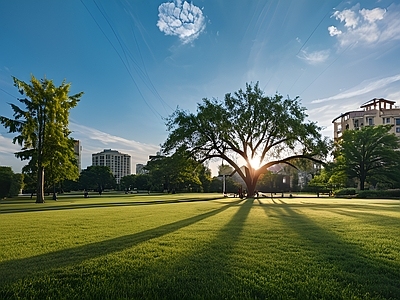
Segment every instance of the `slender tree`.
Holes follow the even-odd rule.
[[[364,190],[366,182],[374,180],[378,182],[395,183],[400,179],[400,173],[398,167],[400,163],[399,138],[394,134],[390,132],[392,125],[380,125],[378,126],[366,126],[359,130],[347,130],[343,133],[342,138],[336,145],[335,154],[338,168],[346,173],[349,178],[355,178],[359,180],[361,190]]]
[[[70,85],[63,81],[59,87],[55,86],[52,80],[44,79],[38,80],[32,74],[30,84],[13,77],[14,84],[22,95],[27,97],[17,100],[25,106],[24,110],[15,104],[10,104],[13,111],[14,119],[1,116],[0,121],[11,133],[19,133],[13,140],[14,143],[18,143],[22,148],[20,152],[15,153],[16,157],[22,160],[30,160],[26,168],[35,172],[37,176],[37,186],[36,190],[37,194],[36,203],[44,203],[44,198],[45,171],[49,170],[53,167],[53,174],[57,173],[59,178],[73,179],[77,174],[77,166],[75,169],[68,161],[73,155],[73,148],[71,145],[70,132],[68,128],[69,122],[69,113],[70,109],[76,106],[83,92],[73,95],[69,95]],[[62,177],[60,173],[64,174]]]
[[[306,121],[307,116],[304,108],[300,106],[298,98],[292,99],[283,97],[277,94],[272,97],[265,96],[257,83],[253,87],[250,83],[246,85],[246,91],[241,89],[233,94],[226,94],[224,101],[204,99],[198,106],[196,114],[191,113],[178,109],[168,118],[166,123],[169,135],[162,149],[167,153],[175,150],[184,145],[188,148],[193,156],[201,162],[215,158],[221,158],[230,164],[246,183],[248,194],[253,195],[258,178],[271,166],[282,163],[291,165],[291,161],[298,158],[320,161],[323,155],[328,154],[329,144],[326,138],[322,138],[320,132],[321,128],[315,123]],[[254,164],[255,159],[260,166],[255,168]]]

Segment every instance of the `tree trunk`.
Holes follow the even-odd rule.
[[[43,168],[42,166],[38,168],[38,173],[37,190],[37,194],[36,203],[45,203],[44,196],[44,166]]]
[[[253,198],[255,194],[255,190],[258,179],[260,175],[253,169],[246,168],[246,172],[245,173],[246,177],[244,178],[242,177],[246,184],[247,194],[247,198]]]
[[[365,179],[364,178],[360,178],[360,190],[364,190],[365,188]]]
[[[247,198],[253,198],[255,194],[255,189],[257,182],[258,177],[256,178],[250,176],[245,180],[247,192]]]

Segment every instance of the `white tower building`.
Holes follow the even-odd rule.
[[[98,153],[92,154],[92,166],[105,166],[109,167],[117,182],[119,184],[121,178],[127,175],[131,175],[131,155],[121,153],[116,150],[104,149],[103,151]]]

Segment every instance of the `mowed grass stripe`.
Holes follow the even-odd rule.
[[[1,216],[0,225],[4,228],[13,224],[17,226],[6,230],[0,242],[0,266],[1,298],[126,299],[222,299],[265,299],[398,299],[400,294],[399,284],[400,280],[399,201],[371,201],[304,198],[264,198],[259,200],[247,200],[227,199],[202,202],[184,202],[146,206],[132,206],[6,214]]]

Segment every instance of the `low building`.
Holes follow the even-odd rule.
[[[138,164],[140,163],[136,164],[136,173],[137,175],[148,174],[148,170],[145,169],[146,165],[142,164]]]
[[[92,154],[92,166],[105,166],[109,167],[117,182],[119,184],[122,177],[129,175],[131,175],[131,155],[121,153],[116,150],[104,149],[103,151],[98,153]]]
[[[391,131],[400,137],[400,107],[395,106],[395,101],[388,100],[381,98],[379,99],[375,98],[360,106],[361,110],[350,111],[342,114],[333,120],[334,128],[334,140],[340,139],[345,130],[357,130],[365,126],[386,125],[390,124],[393,125]]]

